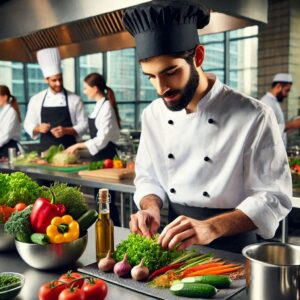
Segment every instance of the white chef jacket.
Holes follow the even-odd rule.
[[[13,107],[9,104],[8,104],[3,107],[3,108],[0,113],[0,147],[4,146],[7,143],[11,140],[19,141],[20,140],[21,130],[21,126],[16,112]]]
[[[287,139],[285,131],[284,133],[285,125],[285,119],[284,114],[280,105],[277,99],[272,93],[268,92],[261,98],[261,102],[262,102],[272,108],[273,111],[276,117],[279,127],[281,135],[285,145],[286,147]]]
[[[29,102],[26,115],[24,122],[24,127],[25,131],[29,134],[31,138],[36,139],[40,136],[38,135],[33,135],[33,130],[37,125],[41,124],[41,113],[42,105],[46,107],[51,107],[66,106],[66,101],[65,96],[63,92],[54,94],[49,87],[48,89],[40,92],[32,97]],[[88,124],[84,114],[84,110],[83,103],[80,97],[75,94],[71,92],[67,91],[68,95],[68,103],[70,115],[73,126],[79,136],[86,132]],[[46,98],[43,104],[43,102],[46,92],[47,92]]]
[[[233,90],[216,79],[212,88],[199,102],[197,112],[187,114],[185,110],[174,112],[167,109],[162,99],[155,99],[142,113],[142,132],[136,160],[136,176],[135,180],[136,190],[134,200],[138,207],[142,198],[147,195],[154,194],[164,201],[168,198],[173,202],[188,205],[194,207],[201,207],[227,209],[234,208],[241,210],[250,218],[257,227],[257,233],[266,239],[272,237],[281,220],[291,211],[292,182],[286,153],[274,115],[270,108],[254,99],[243,95]]]
[[[120,131],[115,113],[113,108],[109,101],[105,101],[104,97],[98,101],[97,101],[93,111],[90,116],[90,118],[95,118],[95,125],[98,130],[96,137],[85,142],[87,148],[91,155],[95,155],[107,145],[110,141],[116,143],[119,137]]]

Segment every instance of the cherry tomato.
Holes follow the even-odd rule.
[[[80,273],[69,271],[68,272],[64,274],[59,277],[59,280],[63,282],[68,286],[66,287],[72,287],[70,286],[77,287],[81,287],[84,281],[84,278]]]
[[[62,291],[59,295],[58,300],[85,300],[85,296],[83,290],[77,287],[70,287],[72,288],[67,288]]]
[[[14,208],[15,211],[22,211],[23,210],[28,206],[24,203],[20,202],[16,204]]]
[[[67,286],[63,283],[58,281],[50,281],[52,282],[47,282],[42,285],[39,290],[38,297],[39,295],[39,300],[57,300],[59,295],[66,287]]]
[[[103,281],[104,280],[94,278],[90,278],[86,281],[85,281],[81,289],[82,289],[85,295],[85,300],[104,300],[105,296],[106,297],[108,290],[107,284]]]
[[[105,159],[103,162],[104,169],[105,168],[113,168],[113,160],[111,159]]]

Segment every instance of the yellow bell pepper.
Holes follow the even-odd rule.
[[[61,217],[55,217],[51,220],[51,224],[47,226],[46,233],[50,239],[50,243],[60,244],[61,243],[67,243],[72,241],[78,239],[79,235],[79,225],[77,221],[73,220],[72,216],[68,215],[65,215]]]
[[[118,169],[123,167],[123,164],[121,160],[119,159],[114,159],[113,162],[113,168],[117,168]]]

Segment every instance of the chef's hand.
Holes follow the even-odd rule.
[[[50,123],[42,123],[39,125],[34,129],[35,133],[47,133],[50,129],[51,126]]]
[[[160,223],[160,210],[153,208],[149,208],[147,209],[138,211],[137,213],[131,215],[131,219],[129,224],[131,232],[142,235],[148,237],[150,237],[154,235],[157,231],[159,227]]]
[[[71,146],[64,150],[64,152],[68,154],[72,154],[76,153],[79,149],[79,148],[78,144],[75,144]]]
[[[51,129],[51,132],[55,138],[59,138],[64,136],[65,134],[65,128],[61,126],[57,126],[57,127]]]
[[[179,251],[195,244],[207,245],[218,237],[214,229],[214,227],[210,222],[206,221],[202,221],[194,219],[184,216],[179,216],[173,221],[164,228],[158,239],[158,243],[164,248],[174,249],[176,247]]]

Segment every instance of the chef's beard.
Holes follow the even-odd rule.
[[[55,93],[58,93],[62,92],[63,88],[63,86],[50,86],[51,90]]]
[[[199,75],[194,65],[190,63],[190,76],[188,81],[186,85],[183,89],[171,90],[168,91],[162,95],[157,95],[163,99],[164,103],[169,110],[174,111],[179,111],[187,107],[188,105],[191,101],[199,84]],[[169,102],[165,100],[164,101],[164,97],[173,96],[171,95],[178,94],[179,92],[182,96],[178,100]]]
[[[283,97],[282,92],[278,92],[276,96],[278,102],[281,103],[282,103],[285,97]]]

